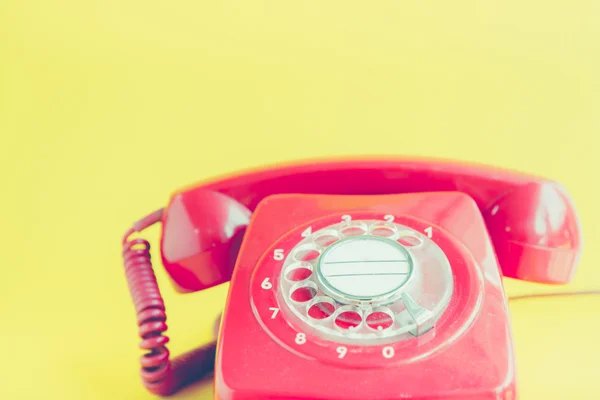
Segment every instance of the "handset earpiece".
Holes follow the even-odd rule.
[[[529,183],[515,188],[491,204],[484,213],[484,218],[495,249],[504,276],[529,281],[553,284],[565,284],[573,279],[583,247],[580,223],[571,199],[563,187],[554,182],[545,181]]]
[[[163,265],[169,274],[177,290],[181,292],[191,292],[205,289],[226,282],[230,279],[245,229],[250,220],[251,212],[247,207],[231,197],[221,193],[201,188],[193,188],[174,194],[163,214],[162,221],[161,252]]]

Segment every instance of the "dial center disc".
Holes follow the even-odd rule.
[[[341,240],[330,246],[319,258],[317,266],[317,278],[324,292],[337,299],[344,302],[376,302],[393,298],[410,279],[413,271],[413,263],[410,255],[406,249],[396,241],[381,237],[373,236],[357,236]]]

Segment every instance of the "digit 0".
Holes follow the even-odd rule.
[[[382,354],[384,358],[388,359],[392,358],[395,354],[394,348],[390,346],[386,346],[388,347],[384,347],[382,351]]]

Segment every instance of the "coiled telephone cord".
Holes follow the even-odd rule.
[[[150,245],[148,241],[140,238],[132,239],[128,238],[135,232],[140,232],[150,226],[161,221],[164,209],[160,209],[135,223],[125,234],[122,241],[122,253],[125,269],[125,273],[137,317],[138,333],[141,339],[139,347],[147,352],[140,358],[141,369],[140,374],[144,385],[153,394],[164,396],[174,393],[178,389],[204,376],[213,370],[216,350],[216,344],[212,343],[191,351],[171,360],[169,351],[165,345],[170,341],[165,333],[168,329],[165,305],[160,292],[152,266],[150,252]],[[538,298],[564,296],[599,295],[600,290],[563,292],[522,295],[509,297],[509,301]]]
[[[164,396],[172,393],[181,387],[204,376],[213,369],[216,345],[212,343],[204,347],[199,348],[171,360],[169,351],[166,346],[168,342],[165,305],[160,292],[152,266],[150,252],[150,245],[148,241],[139,238],[128,239],[135,232],[139,232],[161,220],[163,211],[160,209],[136,223],[125,235],[122,242],[123,248],[122,252],[128,285],[137,316],[138,332],[141,339],[139,347],[147,352],[140,359],[141,368],[140,373],[144,385],[151,393]]]

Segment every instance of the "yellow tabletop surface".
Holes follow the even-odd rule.
[[[506,279],[507,294],[599,289],[600,281],[600,193],[597,175],[600,171],[600,7],[598,2],[496,1],[467,2],[343,1],[150,2],[146,1],[5,0],[0,3],[0,163],[2,195],[0,306],[0,399],[149,399],[138,378],[137,330],[121,263],[119,238],[132,221],[165,204],[172,190],[212,176],[270,163],[316,157],[389,154],[436,157],[486,163],[549,177],[563,183],[574,197],[583,225],[585,248],[576,280],[568,286],[548,287]],[[593,399],[600,393],[600,295],[515,301],[510,303],[521,399]],[[222,308],[228,285],[189,295],[175,294],[158,260],[156,271],[168,306],[172,353],[177,353],[212,340],[211,324]],[[213,393],[210,380],[181,391],[174,399],[210,399]],[[153,259],[159,260],[157,226],[144,234],[153,244]]]

